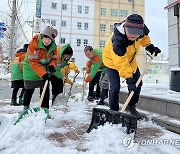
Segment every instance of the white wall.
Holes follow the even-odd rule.
[[[55,28],[57,29],[59,33],[56,39],[56,42],[58,46],[60,43],[60,38],[64,38],[66,39],[66,43],[71,43],[71,45],[74,51],[74,55],[73,56],[75,59],[76,63],[80,66],[80,65],[84,66],[87,60],[85,56],[83,51],[84,47],[84,39],[88,39],[88,45],[93,45],[93,41],[94,21],[94,1],[92,0],[47,0],[42,2],[42,10],[41,15],[42,13],[42,19],[51,19],[56,20],[56,24]],[[57,9],[51,9],[51,3],[57,3]],[[51,24],[45,23],[41,23],[41,30],[43,30],[46,26]],[[61,10],[61,5],[63,4],[67,4],[67,10]],[[62,19],[66,21],[66,27],[61,27],[61,23]],[[89,6],[89,13],[85,15],[85,6]],[[81,26],[81,30],[80,31],[77,27],[77,22],[81,22],[82,28]],[[82,13],[78,13],[78,5],[82,6]],[[88,23],[88,30],[84,30],[84,23]],[[77,39],[81,39],[81,45],[77,47]]]

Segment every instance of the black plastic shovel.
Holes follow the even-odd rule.
[[[91,131],[93,128],[97,129],[99,127],[97,126],[103,125],[107,122],[114,124],[122,124],[122,127],[126,127],[126,131],[124,131],[128,134],[131,133],[136,132],[137,126],[137,120],[135,116],[124,113],[123,113],[125,110],[133,95],[134,95],[134,91],[131,91],[131,92],[123,106],[121,110],[120,111],[116,111],[105,109],[97,108],[93,108],[92,118],[91,123],[87,131],[87,133],[91,132]],[[136,86],[137,88],[142,79],[148,67],[150,66],[151,62],[155,55],[155,53],[154,52],[152,56],[149,60],[146,66],[141,75],[136,83]]]

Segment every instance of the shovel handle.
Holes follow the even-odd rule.
[[[155,56],[155,52],[154,52],[148,62],[141,75],[136,83],[136,86],[137,88],[140,83],[144,75],[148,68],[151,64],[151,62]],[[128,97],[120,111],[120,112],[124,112],[126,108],[134,94],[134,90],[133,92],[132,90]]]
[[[46,89],[47,89],[48,81],[47,79],[44,85],[42,93],[39,101],[39,105],[37,106],[41,107],[42,103],[45,93]]]
[[[72,88],[76,78],[79,74],[80,73],[76,73],[75,71],[75,73],[72,84],[70,88],[69,93],[71,92]]]

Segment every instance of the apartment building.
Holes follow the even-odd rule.
[[[84,55],[83,50],[86,45],[92,45],[94,48],[103,49],[107,40],[110,37],[114,27],[114,23],[123,21],[127,16],[133,13],[137,13],[144,16],[144,0],[137,0],[139,1],[131,0],[45,0],[37,0],[36,11],[36,32],[38,32],[45,28],[45,26],[50,25],[57,29],[59,33],[57,39],[56,37],[56,42],[58,45],[67,43],[71,43],[74,51],[74,55],[75,61],[79,66],[84,65],[87,60]],[[144,64],[145,60],[144,52],[140,52],[140,56],[137,57],[138,61],[140,61],[140,67]]]

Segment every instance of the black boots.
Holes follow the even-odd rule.
[[[99,105],[104,105],[104,100],[100,99],[100,101],[96,104]]]
[[[53,105],[55,100],[57,96],[58,95],[52,95],[52,105]]]
[[[23,105],[24,99],[23,97],[19,97],[19,105]]]
[[[89,96],[87,97],[88,101],[93,102],[94,101],[94,97],[93,96]]]
[[[23,111],[27,110],[28,108],[29,110],[29,106],[24,106]]]
[[[17,99],[15,98],[11,98],[11,106],[19,106],[18,102],[17,104]]]
[[[128,105],[126,109],[126,110],[130,112],[130,114],[135,116],[137,119],[138,120],[142,119],[142,115],[136,110],[136,106],[134,105],[135,106],[130,106]]]

